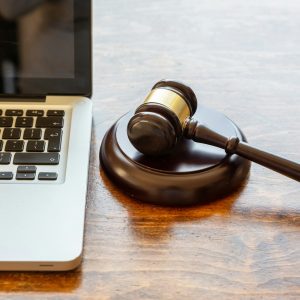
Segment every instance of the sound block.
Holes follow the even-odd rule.
[[[130,112],[118,120],[105,135],[100,150],[100,163],[109,178],[128,195],[133,198],[153,204],[172,206],[185,206],[212,201],[225,196],[235,191],[242,183],[248,175],[250,167],[250,161],[236,155],[227,155],[224,150],[211,146],[194,142],[190,140],[183,139],[172,153],[159,157],[147,157],[136,150],[131,144],[127,136],[127,125],[134,112]],[[242,141],[246,141],[244,134],[235,124],[224,115],[208,108],[202,107],[195,113],[194,117],[221,134],[229,137],[236,136]]]

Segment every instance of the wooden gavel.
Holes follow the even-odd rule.
[[[155,84],[143,104],[138,107],[128,124],[127,131],[129,139],[135,148],[142,153],[146,155],[153,156],[164,155],[172,151],[172,150],[182,138],[192,139],[193,141],[218,147],[223,149],[229,154],[236,154],[256,163],[280,173],[300,182],[300,164],[291,161],[253,147],[235,137],[228,137],[221,135],[198,121],[191,119],[197,108],[197,99],[191,88],[181,83],[169,80],[164,80]]]

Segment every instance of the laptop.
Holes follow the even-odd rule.
[[[84,225],[92,118],[91,85],[91,0],[29,0],[25,1],[13,0],[0,0],[0,270],[25,270],[60,271],[74,269],[79,265],[82,259]]]

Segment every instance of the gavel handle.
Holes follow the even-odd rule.
[[[300,182],[300,164],[272,154],[261,150],[251,146],[245,142],[241,141],[236,137],[229,138],[219,134],[202,124],[198,124],[198,121],[190,120],[186,125],[184,133],[185,137],[193,140],[196,142],[207,144],[221,148],[225,150],[229,154],[236,154],[256,163],[273,170],[299,182]]]

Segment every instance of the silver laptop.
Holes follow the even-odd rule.
[[[87,187],[92,115],[91,92],[91,0],[29,0],[25,1],[15,0],[0,0],[0,270],[69,270],[78,266],[82,258],[84,222]]]

